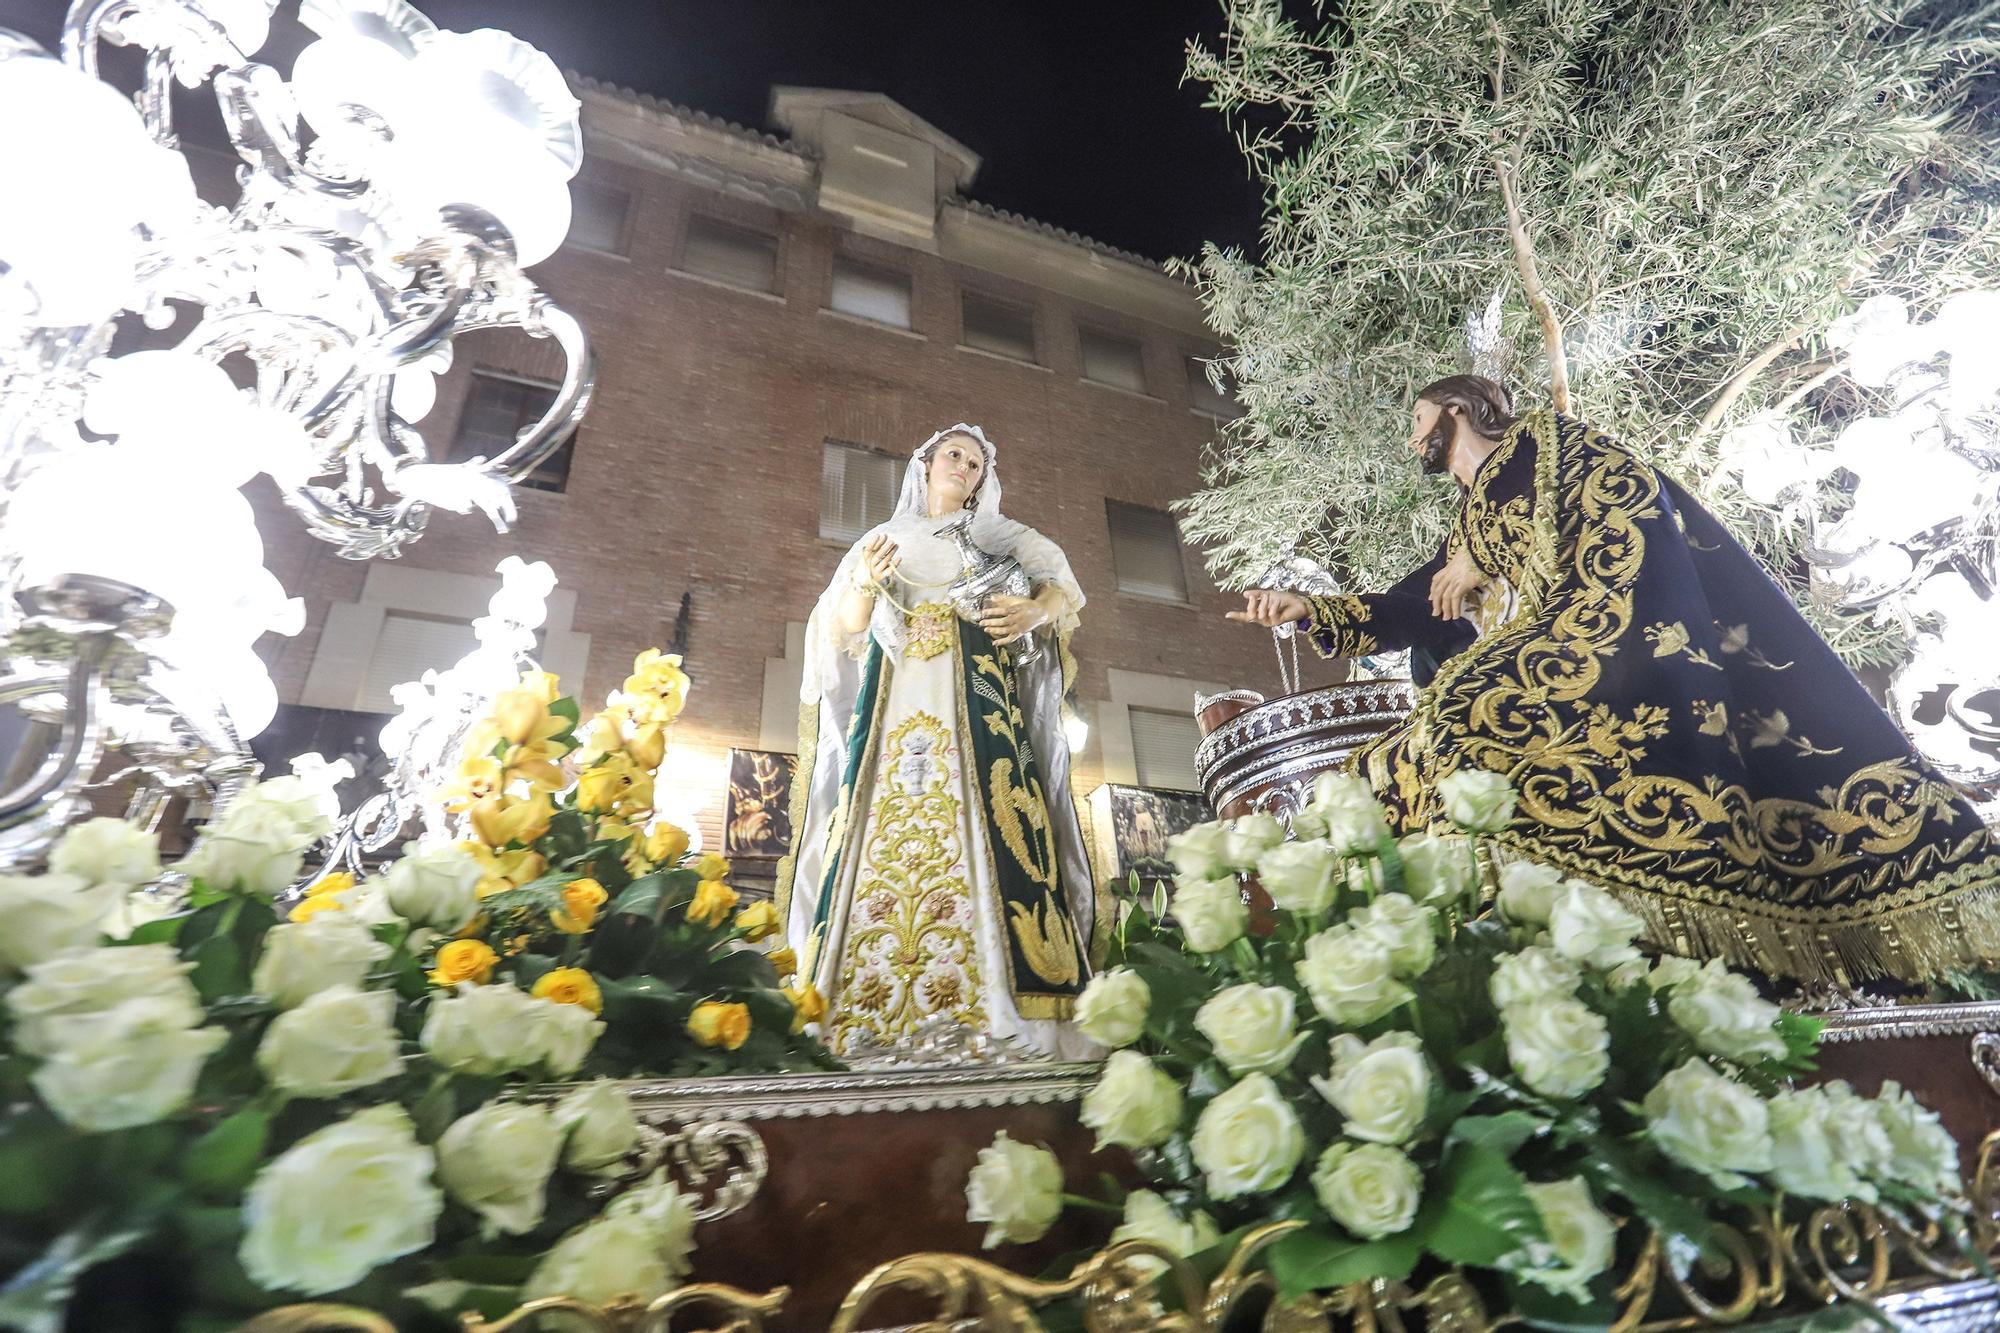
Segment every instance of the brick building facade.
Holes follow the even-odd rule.
[[[309,604],[309,627],[269,657],[285,703],[342,714],[380,708],[384,683],[446,645],[484,605],[501,555],[548,560],[560,580],[544,645],[545,664],[596,704],[643,647],[673,643],[679,621],[695,690],[675,742],[664,803],[717,837],[729,748],[793,749],[802,624],[849,541],[826,531],[832,518],[878,520],[875,484],[938,426],[978,422],[997,443],[1008,512],[1063,546],[1089,599],[1077,641],[1080,704],[1093,729],[1077,761],[1080,794],[1106,781],[1176,786],[1174,747],[1191,745],[1187,711],[1197,690],[1275,683],[1267,638],[1220,618],[1231,602],[1208,581],[1196,552],[1179,550],[1165,510],[1199,485],[1200,455],[1228,404],[1203,381],[1198,359],[1214,351],[1189,288],[1145,260],[967,201],[977,156],[881,95],[779,88],[772,108],[782,139],[578,78],[587,147],[570,244],[535,270],[542,287],[584,320],[602,359],[595,400],[564,458],[559,490],[521,490],[515,530],[498,536],[480,516],[439,515],[401,561],[345,563],[281,515],[266,524],[269,567]],[[560,373],[559,352],[521,336],[463,338],[421,428],[434,449],[471,446]],[[824,491],[843,477],[860,488],[835,504]]]

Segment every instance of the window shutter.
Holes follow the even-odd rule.
[[[573,185],[571,189],[572,213],[566,244],[606,253],[622,255],[626,253],[625,232],[630,196],[624,192],[584,185]]]
[[[1140,393],[1147,393],[1142,346],[1137,341],[1085,328],[1080,330],[1083,371],[1084,377],[1095,382]]]
[[[1035,363],[1033,315],[1031,311],[994,302],[968,292],[963,295],[963,343],[967,346],[1030,363]]]
[[[900,487],[901,459],[829,440],[824,446],[823,459],[820,534],[823,538],[851,542],[891,517]]]
[[[837,254],[833,262],[829,306],[839,312],[904,329],[911,328],[911,286],[909,276],[869,267]]]
[[[697,216],[690,219],[680,267],[686,272],[748,290],[771,293],[777,290],[777,242],[776,237]]]
[[[1191,403],[1195,410],[1223,419],[1233,419],[1242,415],[1245,410],[1235,396],[1234,382],[1225,369],[1223,376],[1225,388],[1219,391],[1211,382],[1208,374],[1209,364],[1204,358],[1187,357],[1186,364]]]
[[[355,707],[362,712],[391,713],[397,711],[390,694],[392,686],[420,679],[426,670],[449,668],[479,645],[470,622],[432,618],[392,612],[387,613],[364,678],[361,697]]]
[[[1200,790],[1195,767],[1195,755],[1200,737],[1193,716],[1169,711],[1132,707],[1129,712],[1138,785],[1150,788],[1194,792]]]
[[[557,396],[559,386],[477,367],[474,372],[448,461],[466,461],[476,456],[491,460],[513,446],[522,434],[546,412]],[[557,493],[565,490],[576,440],[574,430],[517,485]]]
[[[1184,602],[1188,600],[1186,575],[1176,523],[1169,513],[1108,501],[1107,510],[1119,591]]]

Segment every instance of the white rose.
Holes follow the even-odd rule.
[[[1311,812],[1324,826],[1323,836],[1340,852],[1351,854],[1376,852],[1389,831],[1384,809],[1378,796],[1367,782],[1350,774],[1329,772],[1316,779]]]
[[[1428,970],[1435,957],[1436,942],[1436,914],[1432,908],[1421,906],[1408,896],[1398,893],[1384,893],[1377,896],[1369,906],[1353,914],[1348,920],[1361,935],[1375,939],[1388,950],[1395,975],[1405,980],[1419,978]]]
[[[1212,953],[1227,947],[1243,935],[1248,917],[1239,886],[1234,877],[1205,881],[1177,881],[1178,888],[1172,899],[1171,911],[1181,929],[1186,947],[1197,953]]]
[[[1471,832],[1495,833],[1503,830],[1512,818],[1516,802],[1516,794],[1512,783],[1501,774],[1477,769],[1461,769],[1439,780],[1438,793],[1448,817],[1461,828]]]
[[[389,955],[389,947],[376,939],[367,927],[343,913],[320,913],[302,922],[276,925],[265,934],[263,952],[252,975],[252,990],[282,1009],[294,1008],[315,993],[337,986],[360,989],[373,965]]]
[[[508,984],[496,984],[461,987],[457,995],[433,997],[420,1037],[421,1046],[437,1063],[456,1072],[493,1076],[527,1068],[541,1060],[542,1047],[536,1031],[540,1008],[577,1007],[549,1005]]]
[[[1402,838],[1397,845],[1403,865],[1403,887],[1415,901],[1429,904],[1454,902],[1470,896],[1473,883],[1472,853],[1465,839],[1435,837],[1425,833],[1415,833]]]
[[[1344,1027],[1358,1026],[1380,1018],[1411,998],[1412,992],[1395,978],[1392,956],[1387,946],[1374,936],[1363,935],[1344,923],[1314,935],[1306,941],[1294,972],[1318,1012],[1331,1022]]]
[[[480,1215],[483,1235],[527,1233],[541,1222],[546,1206],[547,1185],[563,1146],[563,1130],[546,1109],[528,1104],[495,1101],[454,1121],[437,1142],[438,1180],[450,1196]]]
[[[1063,1176],[1059,1161],[1045,1148],[1012,1141],[1003,1129],[980,1153],[966,1183],[967,1221],[989,1223],[982,1245],[990,1249],[1004,1243],[1030,1243],[1044,1236],[1061,1213]]]
[[[627,1092],[616,1082],[600,1079],[574,1089],[557,1102],[552,1112],[555,1122],[566,1132],[561,1163],[569,1169],[591,1174],[615,1174],[641,1143],[641,1129]]]
[[[238,1254],[249,1276],[265,1289],[319,1295],[352,1286],[382,1264],[430,1246],[444,1199],[432,1181],[434,1154],[416,1141],[408,1115],[398,1106],[375,1106],[305,1137],[262,1169],[245,1196],[242,1213],[247,1227]]]
[[[390,905],[383,880],[378,879],[363,881],[336,895],[341,905],[340,912],[353,921],[369,927],[402,923],[403,919]]]
[[[1665,955],[1655,961],[1647,977],[1647,983],[1652,990],[1659,992],[1681,984],[1700,974],[1701,965],[1691,959],[1674,955]]]
[[[1422,1197],[1422,1173],[1402,1151],[1386,1145],[1336,1142],[1321,1155],[1311,1177],[1316,1196],[1338,1224],[1361,1239],[1373,1240],[1406,1231],[1413,1223]]]
[[[1876,1120],[1888,1139],[1889,1153],[1883,1169],[1887,1178],[1921,1190],[1947,1195],[1957,1193],[1962,1189],[1957,1146],[1935,1113],[1911,1097],[1896,1081],[1885,1081],[1873,1103]]]
[[[100,931],[112,941],[126,941],[141,925],[181,914],[186,909],[175,895],[150,885],[142,885],[128,891],[113,891],[120,893],[100,923]]]
[[[1844,1159],[1836,1142],[1833,1120],[1837,1112],[1836,1104],[1817,1087],[1777,1094],[1766,1104],[1772,1147],[1770,1174],[1772,1181],[1791,1194],[1831,1201],[1854,1198],[1873,1203],[1877,1196],[1874,1188],[1856,1169],[1857,1164]]]
[[[176,868],[219,891],[234,891],[269,898],[277,895],[299,877],[309,841],[301,841],[296,831],[285,825],[254,827],[248,822],[240,826],[226,816],[222,824],[203,832],[191,853]]]
[[[1754,1092],[1722,1076],[1703,1059],[1691,1058],[1665,1076],[1648,1094],[1643,1105],[1651,1138],[1669,1156],[1710,1177],[1720,1188],[1729,1189],[1748,1183],[1743,1173],[1769,1171],[1773,1152],[1767,1105]]]
[[[1784,1057],[1787,1045],[1774,1027],[1781,1015],[1778,1006],[1762,999],[1748,978],[1732,972],[1719,960],[1710,960],[1698,974],[1674,987],[1666,1005],[1670,1016],[1704,1052],[1747,1063]]]
[[[1073,1020],[1079,1032],[1092,1041],[1109,1048],[1128,1047],[1142,1035],[1151,1003],[1150,987],[1135,971],[1120,967],[1097,973],[1078,997]]]
[[[258,1067],[275,1087],[300,1097],[337,1097],[395,1076],[403,1070],[398,1038],[393,1026],[395,996],[391,991],[365,992],[345,985],[315,992],[297,1006],[279,1015],[266,1031],[255,1056]]]
[[[659,1181],[616,1198],[602,1217],[567,1234],[541,1261],[520,1294],[523,1301],[565,1296],[604,1306],[626,1296],[646,1305],[672,1289],[689,1270],[695,1223],[693,1202],[667,1182]]]
[[[1650,963],[1643,957],[1636,957],[1616,966],[1607,974],[1605,980],[1612,990],[1622,992],[1646,983],[1651,975]]]
[[[31,1083],[52,1111],[69,1125],[86,1132],[105,1132],[153,1123],[182,1108],[190,1098],[204,1062],[227,1041],[227,1034],[219,1029],[189,1026],[185,1010],[171,1000],[139,997],[108,1010],[49,1057],[31,1076]]]
[[[1529,1088],[1547,1097],[1575,1099],[1599,1086],[1608,1070],[1608,1029],[1605,1019],[1574,998],[1544,998],[1502,1010],[1506,1046],[1511,1066]]]
[[[605,1028],[604,1023],[583,1006],[538,1000],[532,1019],[532,1035],[538,1060],[548,1077],[567,1078],[579,1069]]]
[[[73,875],[93,885],[113,885],[127,890],[158,877],[161,872],[157,835],[114,817],[97,817],[69,828],[56,844],[49,858],[49,869],[57,874]]]
[[[1529,1246],[1530,1266],[1507,1263],[1521,1278],[1579,1301],[1587,1301],[1589,1282],[1609,1267],[1615,1252],[1616,1231],[1613,1223],[1595,1204],[1587,1186],[1580,1177],[1557,1182],[1528,1184],[1525,1189],[1540,1217],[1548,1241]]]
[[[457,843],[424,848],[413,842],[405,844],[403,857],[390,866],[384,878],[385,897],[390,908],[405,919],[452,933],[464,927],[477,912],[477,888],[484,874],[478,862]]]
[[[1500,888],[1497,904],[1503,916],[1517,925],[1546,926],[1556,900],[1562,890],[1562,875],[1553,867],[1539,862],[1512,861],[1500,869]]]
[[[1516,953],[1504,955],[1497,960],[1489,984],[1489,992],[1496,1007],[1504,1011],[1514,1006],[1549,999],[1573,997],[1581,980],[1581,972],[1578,966],[1546,946],[1532,946]]]
[[[1183,1108],[1183,1092],[1178,1084],[1143,1055],[1128,1049],[1114,1052],[1103,1065],[1097,1082],[1084,1097],[1080,1113],[1081,1123],[1095,1131],[1098,1148],[1113,1145],[1131,1148],[1152,1147],[1166,1142],[1179,1129]]]
[[[199,1026],[205,1017],[199,996],[186,974],[191,968],[169,944],[100,948],[61,955],[29,968],[23,981],[7,993],[7,1005],[14,1019],[13,1038],[17,1047],[30,1055],[51,1056],[67,1045],[79,1041],[110,1011],[127,1002],[143,999],[159,1000],[171,1005],[182,1028]]]
[[[308,846],[331,832],[338,815],[337,799],[327,787],[310,784],[296,775],[284,775],[251,783],[225,811],[224,820],[248,831],[279,830],[302,846]]]
[[[1110,1242],[1141,1241],[1149,1242],[1178,1257],[1187,1257],[1208,1249],[1220,1240],[1218,1229],[1206,1212],[1197,1211],[1184,1221],[1164,1197],[1150,1190],[1138,1189],[1128,1193],[1124,1206],[1124,1221],[1111,1233]],[[1127,1266],[1144,1275],[1150,1276],[1165,1270],[1165,1261],[1143,1257],[1135,1257],[1125,1261]]]
[[[1168,857],[1179,877],[1195,880],[1209,880],[1228,874],[1226,849],[1229,830],[1223,823],[1207,821],[1167,839]]]
[[[1430,1102],[1431,1076],[1419,1039],[1412,1033],[1391,1032],[1365,1044],[1349,1033],[1332,1039],[1332,1067],[1328,1077],[1312,1079],[1313,1087],[1344,1116],[1343,1132],[1356,1139],[1392,1145],[1405,1143],[1422,1123]]]
[[[1264,852],[1256,867],[1259,882],[1278,908],[1296,913],[1320,915],[1333,905],[1336,891],[1335,873],[1341,863],[1330,848],[1319,842],[1288,842]]]
[[[1567,880],[1551,908],[1549,926],[1555,948],[1566,957],[1605,972],[1639,955],[1631,942],[1642,926],[1640,919],[1617,902],[1609,892],[1581,881]]]
[[[1267,813],[1255,813],[1239,817],[1229,822],[1223,846],[1225,859],[1232,870],[1248,871],[1254,868],[1263,854],[1277,847],[1285,838],[1285,827],[1276,817]]]
[[[1302,1125],[1275,1083],[1265,1074],[1251,1074],[1214,1098],[1202,1111],[1190,1140],[1193,1161],[1204,1172],[1208,1193],[1218,1200],[1274,1190],[1291,1177],[1304,1153],[1306,1144]]]
[[[114,907],[120,890],[115,886],[94,887],[84,879],[67,873],[28,876],[0,875],[0,972],[24,970],[56,955],[89,947],[99,942],[103,917]]]
[[[1232,1073],[1276,1072],[1288,1066],[1305,1040],[1305,1034],[1296,1031],[1294,992],[1282,987],[1240,984],[1218,991],[1199,1007],[1193,1024],[1209,1042],[1220,1062]]]

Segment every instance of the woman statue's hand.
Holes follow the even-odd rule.
[[[1305,619],[1310,615],[1310,607],[1303,596],[1287,590],[1256,589],[1244,592],[1246,607],[1241,611],[1227,612],[1225,618],[1275,629]]]
[[[1051,617],[1048,612],[1037,600],[1004,594],[993,594],[986,599],[981,612],[980,625],[999,644],[1005,644],[1027,636],[1048,623]]]
[[[885,585],[894,574],[899,564],[900,556],[899,547],[885,534],[877,534],[864,545],[862,553],[862,564],[869,584],[877,586]]]
[[[1468,552],[1461,548],[1434,577],[1430,591],[1430,600],[1434,616],[1448,620],[1459,619],[1465,612],[1465,599],[1468,594],[1483,584],[1484,576],[1472,560]]]

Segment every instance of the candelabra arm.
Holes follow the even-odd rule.
[[[554,338],[565,354],[565,376],[553,403],[531,429],[521,435],[515,444],[485,464],[487,471],[516,481],[526,476],[558,447],[561,441],[572,432],[588,410],[597,377],[597,356],[579,319],[553,302],[545,299],[538,302],[535,313],[541,331]]]
[[[10,703],[60,690],[65,698],[60,740],[33,775],[13,791],[0,795],[0,867],[8,868],[37,859],[63,821],[63,807],[74,788],[94,770],[102,750],[101,720],[104,691],[101,670],[112,640],[105,634],[81,643],[67,674],[19,677],[0,682],[0,703]]]

